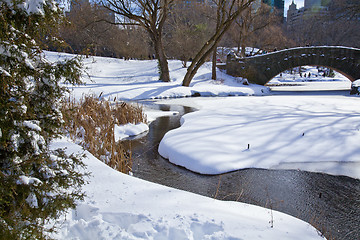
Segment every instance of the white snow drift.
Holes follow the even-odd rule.
[[[193,100],[202,107],[199,111],[185,115],[182,119],[182,126],[167,133],[161,142],[159,148],[159,153],[174,163],[185,167],[193,171],[205,174],[218,174],[244,168],[299,169],[351,176],[360,179],[360,128],[359,99],[354,97],[312,96],[299,96],[295,97],[283,96],[266,96],[264,97],[248,97],[205,99]]]
[[[89,180],[89,184],[84,187],[87,198],[60,220],[61,227],[58,233],[52,236],[58,239],[117,239],[121,240],[128,239],[174,239],[178,240],[199,239],[253,239],[309,239],[323,239],[313,227],[303,221],[279,212],[238,202],[225,202],[178,190],[145,181],[123,174],[112,169],[94,157],[87,151],[84,161],[92,175]],[[82,152],[81,147],[70,142],[66,139],[62,139],[53,143],[53,148],[66,147],[68,152]]]

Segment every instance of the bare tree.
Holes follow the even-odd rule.
[[[97,17],[103,15],[104,12],[99,9],[98,10],[96,5],[92,5],[89,1],[76,2],[74,1],[71,5],[71,11],[67,15],[67,20],[69,21],[67,24],[63,25],[60,31],[63,38],[70,46],[74,52],[79,53],[81,52],[86,53],[90,53],[94,55],[98,54],[98,49],[101,44],[102,36],[111,33],[111,27],[103,23],[99,23],[95,24]]]
[[[114,19],[114,15],[103,7],[95,3],[90,3],[87,1],[80,1],[78,3],[73,2],[70,12],[67,13],[67,24],[63,24],[60,30],[61,35],[64,39],[70,48],[67,49],[67,51],[86,54],[110,57],[141,58],[144,58],[148,56],[148,48],[143,46],[149,46],[147,35],[144,36],[143,29],[132,28],[128,29],[109,24],[104,21],[105,20],[109,21]]]
[[[126,28],[124,29],[120,29],[121,34],[117,34],[113,40],[112,38],[111,44],[114,49],[118,48],[118,50],[125,59],[129,59],[133,58],[138,59],[142,59],[151,58],[153,50],[151,48],[150,43],[149,45],[150,40],[147,33],[144,29],[140,28]],[[122,42],[124,44],[118,44]]]
[[[226,32],[234,21],[240,14],[243,11],[251,5],[255,0],[214,0],[214,6],[217,10],[217,14],[216,18],[218,23],[216,28],[212,35],[199,51],[194,58],[191,64],[188,68],[187,72],[183,80],[182,86],[189,86],[191,81],[200,67],[204,64],[206,60],[214,50]]]
[[[298,45],[338,45],[356,47],[360,47],[360,5],[359,0],[322,0],[322,7],[318,9],[313,9],[319,11],[308,11],[301,20],[301,24],[290,30],[289,35],[295,40]]]
[[[267,39],[271,37],[271,35],[267,36],[261,36],[261,39],[258,38],[262,31],[270,30],[280,23],[280,20],[275,11],[268,5],[263,3],[259,6],[251,6],[244,11],[240,15],[233,26],[231,31],[229,31],[229,34],[236,44],[238,53],[243,57],[245,57],[245,47],[248,46],[259,47],[257,48],[265,49],[266,45],[268,45],[263,43]]]
[[[211,15],[211,9],[209,5],[201,2],[192,1],[188,2],[182,1],[176,1],[171,10],[164,30],[165,34],[164,35],[166,53],[171,57],[182,61],[183,67],[187,67],[187,62],[194,58],[195,55],[199,50],[203,44],[208,39],[211,32],[212,26],[211,18],[209,14]]]
[[[359,0],[331,0],[333,1],[326,0],[330,2],[328,5],[329,13],[327,16],[326,22],[328,27],[327,37],[334,41],[334,45],[342,45],[356,47],[360,47],[360,4]]]
[[[154,46],[155,54],[159,64],[160,79],[165,82],[169,82],[170,80],[167,57],[163,45],[163,28],[169,12],[169,8],[173,1],[174,0],[102,0],[103,6],[117,15],[120,16],[115,24],[120,24],[124,26],[129,25],[138,25],[146,30]]]
[[[282,49],[288,47],[292,47],[296,45],[294,41],[289,38],[286,34],[284,29],[282,25],[276,24],[272,24],[258,31],[254,32],[249,40],[249,41],[253,47],[254,46],[259,49],[264,50],[271,51],[275,49]]]
[[[359,19],[360,15],[360,9],[358,0],[333,0],[328,3],[326,10],[319,14],[314,13],[303,18],[302,24],[295,29],[292,33],[293,37],[299,45],[338,45],[354,47],[360,47],[360,23]]]
[[[348,19],[359,19],[360,15],[360,5],[359,0],[322,0],[336,13],[337,17],[340,17]]]

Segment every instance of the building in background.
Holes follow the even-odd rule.
[[[287,12],[287,19],[286,17],[287,27],[288,31],[293,31],[302,26],[306,20],[313,18],[311,17],[319,16],[323,16],[327,14],[328,10],[327,3],[328,5],[329,1],[319,0],[305,0],[304,3],[304,7],[297,9],[297,7],[293,0],[292,1],[292,2],[289,6],[289,8]]]
[[[315,7],[313,8],[321,7],[322,5],[322,0],[304,0],[304,8],[307,9],[305,8],[309,9]]]

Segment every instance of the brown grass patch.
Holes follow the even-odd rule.
[[[115,169],[124,173],[128,173],[132,170],[131,149],[127,149],[121,141],[115,143],[114,136],[114,124],[120,125],[130,123],[136,124],[142,122],[146,123],[146,117],[143,112],[143,108],[136,104],[121,102],[110,102],[105,100],[101,100],[93,95],[86,95],[78,102],[70,98],[64,100],[62,106],[62,112],[65,123],[65,128],[72,140],[79,144],[99,159]]]

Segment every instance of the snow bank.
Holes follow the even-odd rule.
[[[88,185],[84,186],[87,198],[60,220],[61,227],[56,235],[52,235],[57,239],[178,239],[293,239],[322,239],[314,228],[300,220],[282,213],[259,207],[237,202],[225,202],[174,189],[145,181],[117,172],[86,152],[87,157],[83,160],[92,174]],[[67,147],[68,152],[82,152],[81,147],[62,139],[53,143],[53,147]]]
[[[149,130],[149,129],[148,125],[144,123],[140,123],[136,124],[129,123],[124,125],[119,125],[115,124],[114,129],[114,137],[116,142],[117,142],[124,139],[129,137],[138,135]]]
[[[166,116],[171,116],[179,114],[179,112],[175,111],[165,111],[157,110],[146,108],[144,110],[148,123],[152,122],[153,121],[157,119],[155,118]]]
[[[268,96],[266,97],[240,97],[194,100],[196,104],[202,106],[200,110],[183,116],[182,121],[182,126],[166,133],[159,146],[159,153],[173,163],[183,166],[190,170],[204,174],[218,174],[244,168],[294,169],[298,169],[322,172],[338,175],[347,175],[360,179],[360,151],[359,147],[360,137],[360,127],[359,100],[355,98],[342,96]]]

